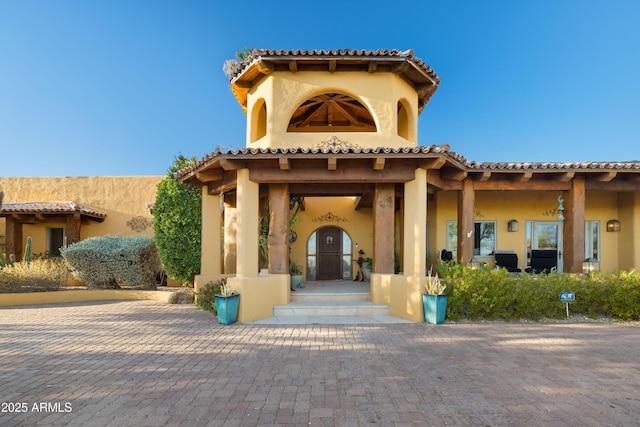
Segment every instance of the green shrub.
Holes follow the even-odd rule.
[[[202,289],[197,292],[195,302],[198,308],[212,313],[217,314],[216,306],[215,301],[215,295],[221,295],[225,283],[223,280],[219,280],[219,281],[207,283]]]
[[[503,269],[484,268],[476,270],[460,265],[440,263],[436,268],[443,282],[448,285],[449,291],[447,318],[454,321],[465,319],[473,320],[486,319],[519,320],[523,319],[536,320],[543,318],[562,318],[566,317],[565,304],[559,300],[560,293],[565,290],[575,293],[576,299],[570,306],[570,313],[592,318],[609,317],[624,320],[640,320],[640,276],[636,271],[611,274],[594,273],[590,275],[561,273],[512,275]]]
[[[86,283],[89,288],[119,288],[121,284],[133,286],[148,286],[155,283],[155,273],[161,269],[153,238],[144,236],[135,236],[107,235],[100,237],[94,237],[81,241],[61,250],[61,253],[70,269],[76,278]]]
[[[60,287],[68,284],[68,276],[69,272],[63,260],[59,259],[33,259],[30,263],[20,262],[0,268],[0,292],[6,293],[15,292],[31,292],[54,291]]]

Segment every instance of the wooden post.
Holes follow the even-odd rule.
[[[269,209],[270,213],[269,224],[268,247],[269,259],[269,273],[274,274],[289,274],[289,247],[288,243],[289,227],[289,193],[288,184],[269,184]]]
[[[374,237],[373,260],[373,273],[394,274],[394,212],[395,184],[376,184],[374,196]]]
[[[475,193],[473,181],[467,178],[462,183],[462,188],[458,193],[458,242],[457,259],[458,263],[465,265],[473,258],[474,252],[474,237],[475,229],[474,220],[475,198]]]
[[[565,218],[563,230],[563,271],[576,273],[581,271],[584,258],[585,230],[585,219],[584,221],[586,191],[585,190],[585,181],[583,176],[575,176],[572,181],[572,187],[570,191],[564,192],[563,196],[565,200]]]
[[[9,262],[9,255],[14,253],[16,261],[22,261],[22,224],[17,219],[12,216],[6,216],[6,258]]]
[[[80,213],[77,212],[72,215],[68,215],[66,218],[66,225],[65,232],[67,246],[80,241],[81,221]]]

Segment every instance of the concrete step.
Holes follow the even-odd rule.
[[[370,292],[352,292],[334,293],[330,292],[326,293],[322,292],[317,292],[311,293],[302,291],[298,291],[294,292],[291,292],[291,302],[321,302],[319,301],[327,302],[366,302],[370,301]]]
[[[273,313],[274,317],[293,316],[385,316],[389,315],[389,305],[375,304],[365,301],[296,301],[285,305],[274,306]]]

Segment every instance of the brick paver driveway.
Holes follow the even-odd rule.
[[[632,325],[583,323],[579,324],[447,324],[435,326],[423,324],[303,326],[218,325],[214,318],[190,305],[166,305],[149,301],[88,303],[0,309],[0,425],[154,426],[171,425],[347,425],[483,425],[620,426],[640,425],[640,327]]]

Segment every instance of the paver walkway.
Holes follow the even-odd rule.
[[[635,426],[640,424],[640,327],[626,324],[560,324],[448,323],[438,326],[423,324],[343,325],[219,325],[212,316],[189,305],[167,305],[151,301],[99,302],[0,309],[0,426],[24,425],[119,426],[290,426],[428,425],[491,426]]]

